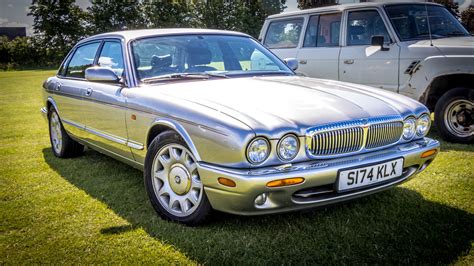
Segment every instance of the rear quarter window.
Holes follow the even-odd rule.
[[[294,48],[298,46],[299,41],[304,21],[304,18],[291,18],[293,19],[282,20],[270,22],[264,41],[264,45],[268,47],[273,49],[284,48]]]

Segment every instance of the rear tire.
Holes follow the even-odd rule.
[[[173,131],[165,131],[157,136],[150,145],[145,159],[144,176],[144,181],[147,192],[153,207],[156,211],[163,219],[185,224],[191,226],[195,226],[204,223],[211,213],[212,208],[206,195],[197,168],[197,162],[186,144],[179,134]]]
[[[451,142],[464,143],[474,143],[474,89],[464,88],[455,88],[444,94],[438,101],[435,108],[435,123],[438,130],[443,139]]]
[[[56,157],[63,158],[77,157],[83,153],[84,146],[75,141],[69,137],[62,124],[59,116],[56,110],[52,107],[48,111],[49,130],[50,140],[52,148],[53,153]]]

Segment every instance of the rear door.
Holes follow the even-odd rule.
[[[398,88],[398,67],[399,61],[400,47],[393,41],[394,39],[387,29],[388,24],[377,9],[348,10],[346,16],[344,44],[341,50],[339,61],[340,80],[350,82],[362,84],[397,92]],[[376,35],[380,35],[384,36],[385,46],[389,50],[384,51],[379,47],[371,46],[371,38]]]
[[[291,18],[286,18],[270,21],[266,27],[266,33],[263,40],[263,44],[279,57],[282,59],[289,58],[296,58],[297,53],[301,38],[304,21],[304,17],[293,17]]]
[[[339,76],[338,62],[340,47],[341,12],[336,13],[322,14],[310,16],[306,29],[302,46],[297,55],[297,58],[299,62],[299,67],[297,71],[305,76],[328,79],[338,80]]]
[[[53,98],[57,104],[60,117],[63,125],[69,133],[78,137],[85,137],[84,126],[85,124],[84,105],[82,98],[84,94],[88,83],[84,78],[85,69],[93,65],[98,49],[100,45],[100,41],[96,41],[80,45],[75,48],[70,59],[60,70],[58,74],[58,78],[56,84],[53,84]]]

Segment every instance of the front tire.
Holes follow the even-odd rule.
[[[52,106],[49,110],[48,115],[50,141],[51,143],[53,153],[56,157],[63,158],[67,158],[79,156],[83,153],[84,146],[75,141],[69,137],[62,124],[59,116],[56,110]]]
[[[444,94],[438,101],[435,108],[435,123],[440,134],[444,139],[451,142],[466,143],[474,143],[474,89],[464,88],[455,88]]]
[[[212,210],[211,206],[204,191],[204,188],[197,170],[197,162],[193,155],[186,144],[178,134],[172,131],[165,131],[157,136],[150,145],[145,159],[144,180],[147,193],[154,208],[159,215],[164,219],[192,226],[202,224],[210,214]]]

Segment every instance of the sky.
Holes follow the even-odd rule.
[[[29,11],[29,5],[31,4],[31,0],[0,0],[0,27],[26,27],[27,31],[27,35],[31,35],[33,32],[32,26],[33,22],[33,18],[26,15]],[[297,0],[287,0],[287,9],[284,11],[292,11],[297,10]],[[88,7],[88,0],[76,0],[76,3],[83,8]]]

